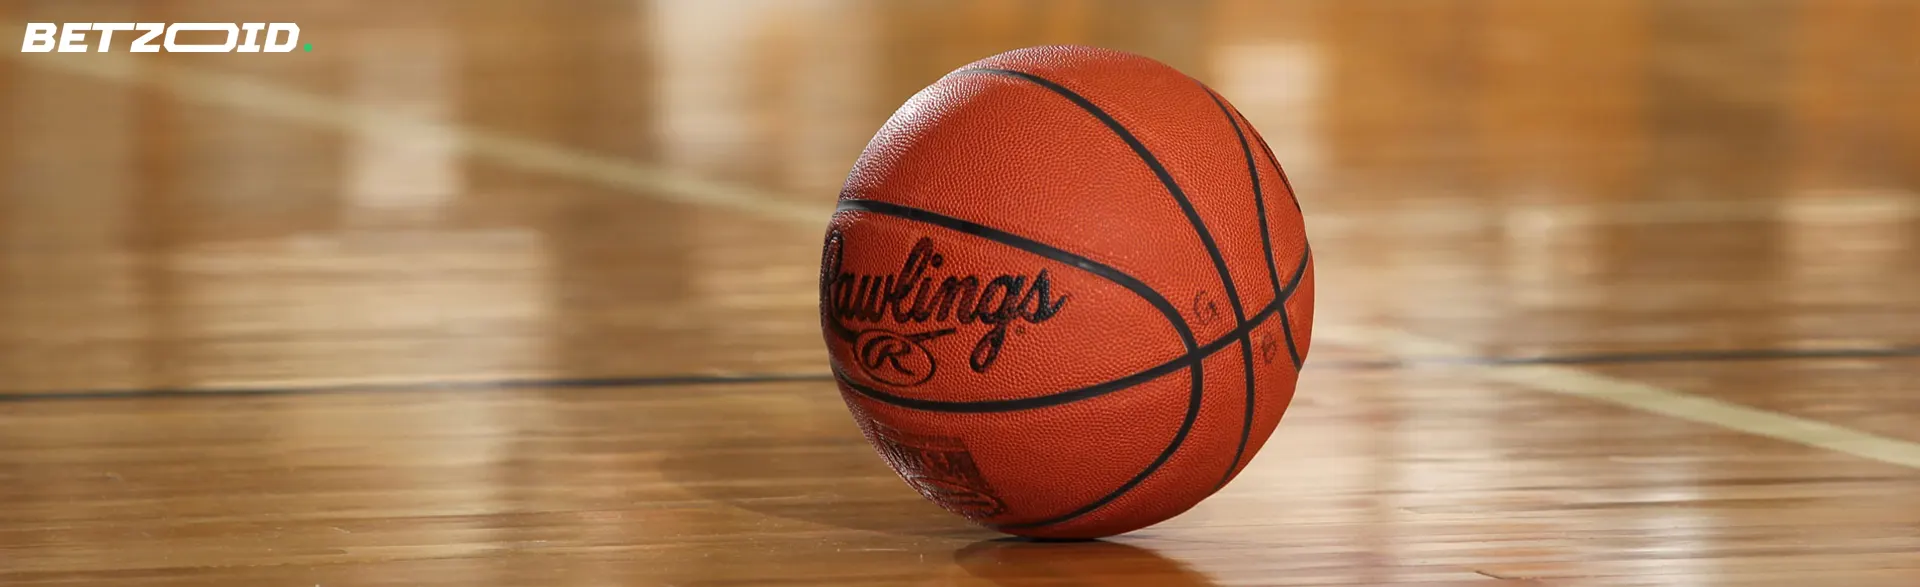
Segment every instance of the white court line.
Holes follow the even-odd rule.
[[[1735,404],[1565,366],[1545,365],[1513,365],[1509,366],[1466,366],[1483,378],[1520,388],[1590,399],[1675,418],[1819,448],[1891,464],[1920,469],[1920,443],[1884,437],[1823,422]],[[1467,357],[1473,354],[1468,348],[1398,330],[1386,328],[1343,326],[1324,333],[1317,328],[1313,338],[1343,346],[1373,350],[1402,358]]]
[[[154,87],[180,98],[313,126],[347,131],[418,132],[445,136],[471,156],[514,168],[596,183],[664,201],[737,210],[814,229],[824,229],[829,207],[794,203],[751,188],[692,178],[664,168],[458,126],[452,123],[402,115],[356,105],[239,76],[169,67],[164,73],[140,71],[131,59],[99,54],[77,54],[71,59],[22,53],[22,63],[122,83]],[[1519,388],[1605,402],[1646,412],[1920,470],[1920,443],[1885,437],[1813,420],[1743,406],[1564,366],[1531,365],[1527,366],[1462,366],[1487,379]],[[1380,352],[1401,358],[1468,357],[1471,349],[1393,329],[1351,325],[1317,324],[1315,339]]]

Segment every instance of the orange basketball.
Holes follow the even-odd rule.
[[[847,179],[825,242],[821,280],[822,322],[834,372],[855,421],[886,462],[928,500],[984,526],[1019,536],[1089,539],[1131,531],[1177,516],[1227,484],[1262,446],[1286,411],[1309,346],[1313,300],[1312,265],[1300,212],[1285,175],[1251,124],[1210,88],[1157,61],[1112,50],[1054,45],[1010,51],[957,69],[909,99],[873,138]]]

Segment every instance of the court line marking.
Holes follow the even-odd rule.
[[[824,227],[830,206],[796,204],[755,189],[689,177],[672,170],[460,126],[451,123],[378,110],[239,76],[169,66],[163,73],[142,69],[134,59],[102,54],[19,54],[21,61],[34,66],[132,85],[146,85],[181,98],[291,121],[341,130],[393,132],[403,130],[449,138],[465,153],[503,165],[626,189],[658,200],[700,206],[723,207],[815,228]],[[1483,378],[1517,388],[1584,398],[1655,414],[1920,470],[1920,444],[1873,434],[1823,422],[1757,409],[1563,366],[1529,365],[1505,367],[1472,367]],[[1383,352],[1401,359],[1425,356],[1470,356],[1468,348],[1396,329],[1323,323],[1316,328],[1316,339]]]
[[[725,373],[590,377],[456,377],[315,379],[251,382],[205,387],[42,390],[0,392],[0,403],[10,403],[85,400],[304,395],[343,393],[397,393],[431,391],[472,391],[643,388],[700,385],[747,385],[800,382],[831,382],[835,378],[831,372],[798,372],[790,373]],[[1920,347],[1895,347],[1803,350],[1799,349],[1708,351],[1685,350],[1631,353],[1541,355],[1517,357],[1422,357],[1398,359],[1322,359],[1311,364],[1315,372],[1358,372],[1417,368],[1510,367],[1534,365],[1608,365],[1743,361],[1834,360],[1881,358],[1920,358]]]
[[[203,71],[169,65],[164,68],[143,68],[138,60],[107,54],[22,54],[14,55],[21,62],[44,68],[135,86],[156,87],[176,97],[294,123],[379,137],[405,137],[409,139],[435,139],[436,144],[452,144],[463,154],[512,168],[623,188],[666,202],[728,208],[766,217],[824,227],[831,212],[831,205],[806,205],[782,201],[767,192],[736,185],[690,177],[662,167],[642,165],[627,161],[458,125],[450,122],[359,105],[260,81],[244,76]]]
[[[271,396],[365,393],[394,393],[448,391],[478,391],[641,388],[702,385],[733,386],[802,382],[830,382],[834,377],[826,373],[707,375],[676,375],[620,377],[538,378],[518,378],[454,380],[433,379],[410,381],[368,381],[333,384],[256,385],[225,387],[133,389],[101,389],[70,391],[0,393],[0,403],[46,402],[80,400]]]

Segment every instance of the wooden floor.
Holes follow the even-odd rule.
[[[0,585],[234,586],[1301,585],[1460,587],[1920,586],[1920,3],[1897,0],[948,1],[868,0],[507,1],[0,0],[0,39],[16,39],[25,22],[297,21],[313,51],[281,54],[0,54]],[[898,481],[860,437],[828,377],[815,308],[820,234],[839,183],[870,134],[909,94],[960,64],[1013,47],[1068,41],[1153,55],[1214,85],[1263,130],[1299,189],[1320,270],[1315,344],[1294,409],[1244,476],[1187,515],[1111,542],[1009,542],[939,511]]]

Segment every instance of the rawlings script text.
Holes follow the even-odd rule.
[[[962,326],[978,324],[988,326],[975,343],[968,360],[973,371],[985,373],[1001,354],[1011,326],[1017,321],[1038,325],[1055,316],[1068,301],[1064,292],[1056,296],[1046,269],[1031,275],[1003,274],[988,278],[978,275],[936,275],[948,261],[931,238],[920,238],[907,254],[897,274],[865,275],[842,271],[843,236],[837,233],[829,235],[822,278],[823,309],[832,329],[853,343],[861,368],[877,380],[896,385],[915,385],[930,379],[937,364],[922,344],[955,332]],[[911,333],[893,332],[887,328],[920,327]]]

